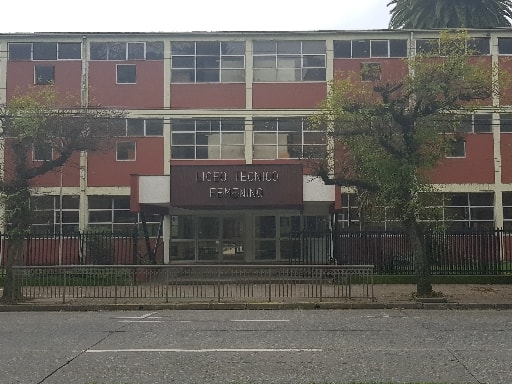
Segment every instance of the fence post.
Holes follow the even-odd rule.
[[[320,302],[322,302],[323,296],[323,268],[320,268]]]
[[[62,303],[65,304],[66,296],[67,278],[67,269],[64,269],[63,282],[63,288]]]
[[[270,303],[272,298],[271,291],[272,286],[271,275],[271,269],[267,269],[268,273],[268,279],[269,295],[268,300]]]

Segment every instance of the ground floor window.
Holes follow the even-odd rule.
[[[455,192],[451,193],[434,193],[429,200],[432,204],[431,209],[435,211],[436,219],[444,228],[454,230],[466,230],[487,228],[491,229],[495,227],[494,192]],[[338,217],[338,224],[341,229],[360,230],[392,230],[401,228],[400,224],[387,207],[377,207],[371,218],[364,215],[359,206],[356,194],[347,193],[342,195],[342,209]],[[505,205],[505,201],[509,201],[512,212],[512,192],[509,197],[505,192],[503,196]],[[509,216],[512,228],[512,213]],[[507,212],[504,207],[505,218]]]
[[[33,234],[46,234],[67,233],[78,232],[79,228],[79,196],[71,195],[55,196],[46,195],[42,196],[32,196],[30,200],[32,215],[32,223],[31,230]]]

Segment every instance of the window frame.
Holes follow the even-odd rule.
[[[124,85],[137,84],[137,65],[135,64],[116,64],[116,84],[119,85]],[[129,72],[124,74],[120,72],[120,68],[129,69],[133,69],[133,73]],[[130,78],[126,81],[120,81],[125,76]],[[133,75],[133,81],[131,80]]]
[[[55,84],[55,65],[48,65],[34,65],[34,85],[50,85]]]
[[[187,119],[179,118],[171,120],[171,158],[174,160],[241,160],[245,159],[246,140],[245,119],[241,118],[204,118]],[[226,153],[235,153],[235,156],[227,156]],[[227,138],[235,138],[234,142]],[[242,140],[237,141],[236,137]],[[207,142],[203,142],[206,138]]]
[[[130,141],[126,140],[122,141],[121,140],[116,142],[116,161],[121,162],[128,162],[137,160],[136,152],[137,152],[137,141]],[[122,148],[123,145],[127,146],[127,148]]]
[[[180,84],[229,83],[245,83],[246,58],[245,41],[226,41],[173,41],[171,44],[171,83]]]
[[[325,40],[255,40],[253,44],[254,48],[253,57],[253,81],[256,83],[267,83],[272,82],[285,83],[290,82],[301,83],[326,82],[326,71],[327,65],[326,44]],[[319,50],[315,45],[323,45]],[[319,63],[314,64],[315,60]]]

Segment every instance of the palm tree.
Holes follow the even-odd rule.
[[[486,28],[507,27],[511,26],[512,10],[512,0],[392,0],[386,5],[390,6],[394,4],[394,8],[390,11],[391,17],[389,24],[390,29],[398,29],[402,28],[411,29],[431,29],[454,28]]]

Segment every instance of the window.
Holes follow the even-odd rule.
[[[9,43],[8,47],[9,51],[9,61],[29,60],[81,60],[81,43],[65,42],[39,42],[37,43]]]
[[[52,160],[53,156],[53,151],[51,147],[47,145],[34,145],[32,153],[32,157],[33,161],[48,161]]]
[[[34,84],[37,85],[45,85],[54,84],[55,82],[55,66],[37,65],[34,68]]]
[[[326,53],[325,41],[285,41],[254,41],[253,70],[254,82],[298,82],[325,81],[326,77]]]
[[[393,39],[389,40],[334,40],[334,58],[369,58],[373,57],[377,58],[380,57],[384,58],[391,57],[407,57],[407,40],[403,39]]]
[[[32,220],[31,233],[36,234],[72,233],[79,231],[79,196],[74,195],[54,196],[45,195],[47,196],[31,196],[30,202],[32,213]]]
[[[164,119],[145,119],[129,118],[127,119],[120,119],[116,122],[115,131],[115,136],[123,137],[124,136],[135,137],[158,136],[163,136],[163,131]]]
[[[163,60],[163,41],[156,41],[154,42],[90,42],[90,56],[91,60],[115,60],[119,61],[130,60]]]
[[[129,196],[89,196],[88,200],[89,226],[97,230],[114,231],[119,231],[132,232],[134,227],[138,220],[137,214],[130,212],[130,200]]]
[[[275,260],[277,256],[276,251],[276,216],[255,216],[255,260]]]
[[[120,64],[119,63],[116,67],[117,77],[117,84],[135,84],[136,82],[136,65]]]
[[[171,81],[174,83],[209,83],[245,82],[245,42],[226,42],[213,41],[181,42],[177,41],[172,43],[171,50]]]
[[[255,118],[253,121],[253,140],[254,144],[253,153],[255,159],[305,158],[320,158],[325,156],[326,152],[326,132],[322,131],[312,130],[308,123],[306,118],[298,117],[281,117],[279,118]]]
[[[361,63],[360,67],[361,79],[363,81],[380,81],[381,79],[381,64],[379,63],[373,62],[371,63]]]
[[[461,131],[467,133],[492,133],[492,114],[488,114],[474,114],[463,116],[461,122]]]
[[[81,44],[79,43],[59,43],[58,46],[58,59],[61,60],[77,60],[81,59]]]
[[[511,230],[512,228],[512,193],[511,191],[507,191],[502,193],[503,215],[504,221],[503,225],[503,229],[507,230]]]
[[[440,55],[439,54],[439,39],[417,39],[416,42],[416,53]]]
[[[506,54],[512,54],[512,38],[510,37],[500,37],[502,38],[498,38],[498,46],[499,54],[505,55]]]
[[[434,193],[429,199],[432,209],[440,210],[439,215],[436,214],[437,220],[448,229],[460,230],[465,229],[488,228],[494,228],[494,194],[490,192],[465,193]],[[360,217],[357,195],[349,192],[342,194],[342,211],[337,217],[339,225],[344,229],[353,229],[358,230],[363,229],[400,229],[400,223],[394,219],[392,215],[386,207],[379,207],[379,211],[377,215],[372,216],[371,219]],[[512,228],[512,192],[508,192],[508,196],[503,195],[504,199],[504,206],[510,204],[510,209],[507,215],[510,219],[510,228]]]
[[[505,133],[512,133],[512,114],[508,113],[502,113],[499,115],[500,119],[500,132]]]
[[[443,221],[446,222],[449,229],[459,229],[494,228],[494,194],[490,192],[481,192],[476,193],[447,193],[443,194]]]
[[[466,142],[464,139],[460,138],[455,138],[450,141],[450,146],[449,151],[447,157],[450,158],[465,158],[466,156]]]
[[[123,141],[119,142],[116,142],[116,160],[119,161],[135,161],[136,159],[136,143],[132,141]]]
[[[486,37],[474,37],[476,38],[471,38],[466,41],[466,49],[468,54],[473,55],[490,55],[490,39]],[[440,43],[439,39],[416,39],[416,52],[425,54],[438,55],[440,54]]]
[[[173,119],[171,122],[172,127],[171,134],[171,159],[243,159],[245,156],[245,119],[229,118],[223,119]]]
[[[472,55],[489,55],[490,53],[490,38],[485,37],[480,37],[476,38],[472,38],[468,40],[467,45],[468,53]]]

